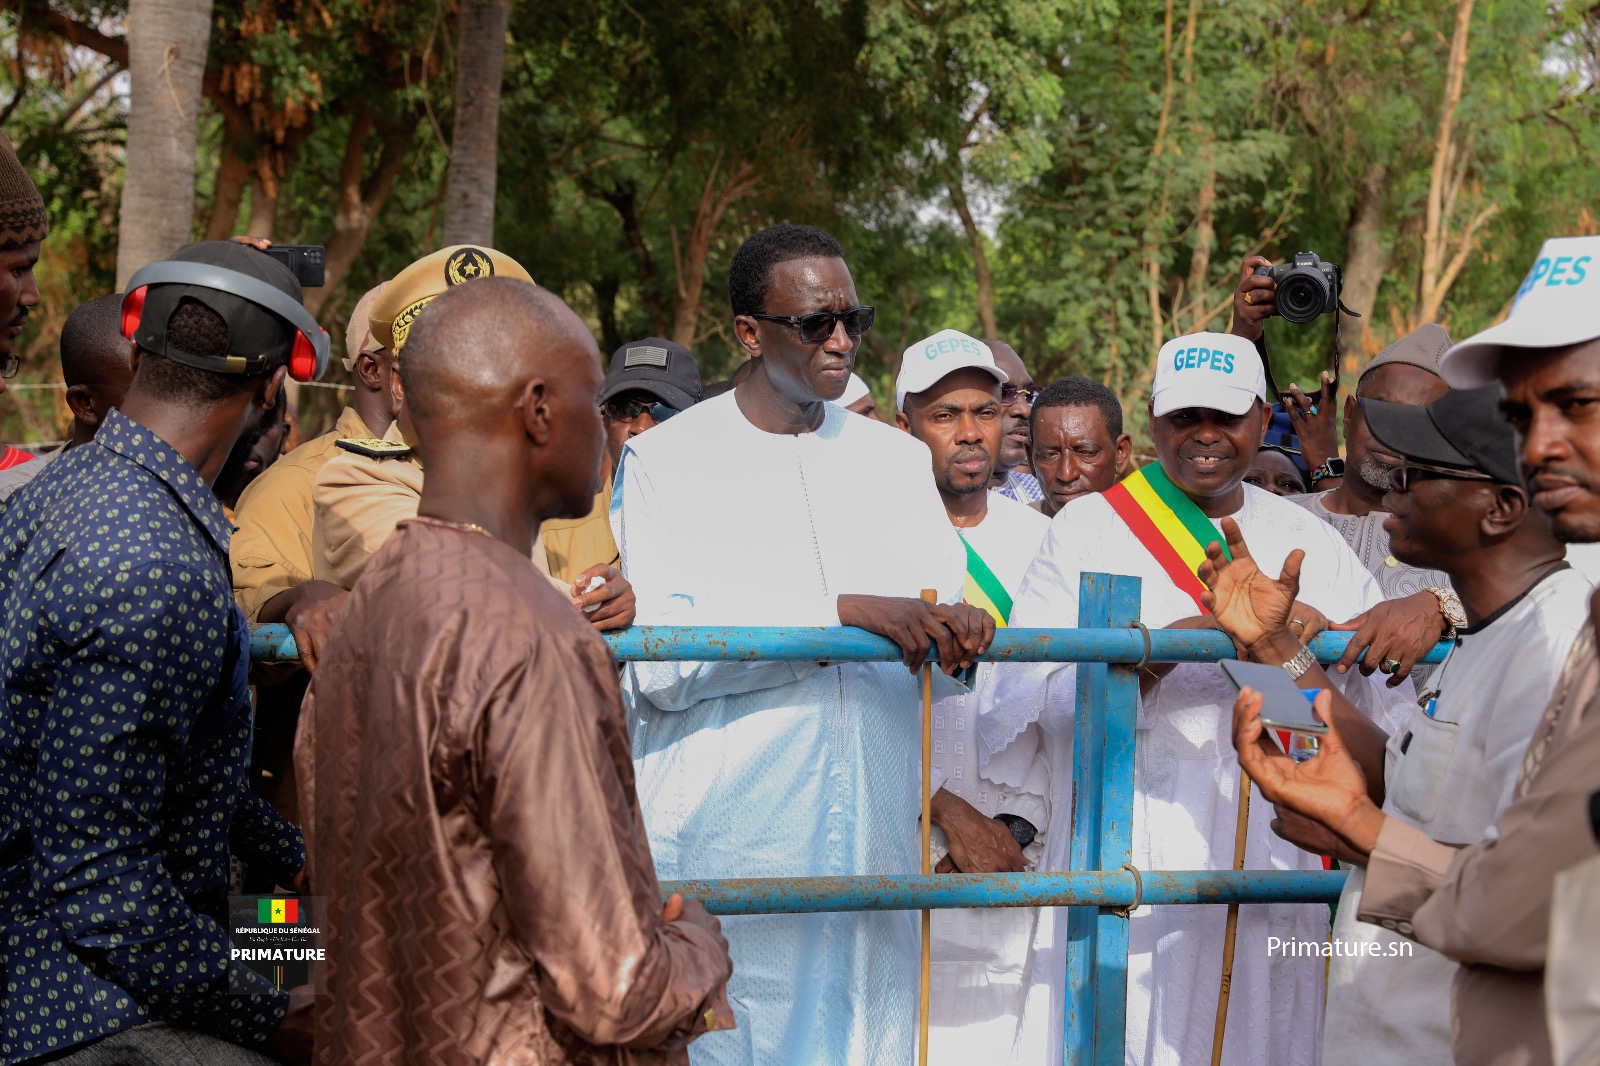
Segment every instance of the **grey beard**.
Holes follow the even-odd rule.
[[[1363,459],[1358,468],[1358,474],[1364,482],[1373,488],[1387,493],[1390,487],[1391,474],[1394,468],[1369,456]]]

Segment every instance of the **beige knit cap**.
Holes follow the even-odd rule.
[[[43,201],[36,187],[22,166],[11,143],[4,133],[0,131],[0,250],[14,250],[33,242],[42,241],[48,234],[48,222]]]

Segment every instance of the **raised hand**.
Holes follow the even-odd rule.
[[[1208,589],[1201,601],[1211,611],[1217,626],[1246,650],[1259,643],[1263,637],[1284,630],[1294,618],[1304,551],[1297,549],[1289,554],[1276,581],[1261,571],[1253,559],[1237,525],[1231,518],[1222,518],[1221,525],[1232,559],[1224,555],[1220,544],[1213,542],[1207,546],[1207,558],[1196,573]]]

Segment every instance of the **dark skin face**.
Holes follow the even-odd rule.
[[[1290,496],[1304,493],[1306,489],[1299,472],[1292,461],[1284,453],[1262,448],[1243,481],[1279,496]]]
[[[381,435],[398,415],[400,405],[393,384],[396,377],[392,351],[386,347],[360,353],[355,361],[354,372],[358,382],[353,407],[364,423],[377,435]]]
[[[1500,377],[1507,393],[1505,411],[1517,435],[1523,473],[1535,505],[1545,513],[1557,538],[1569,542],[1600,541],[1600,338],[1562,349],[1512,352],[1501,360]]]
[[[1032,407],[1030,403],[1020,397],[1004,409],[1004,428],[997,470],[1001,475],[1014,468],[1027,467],[1031,442],[1029,423]],[[1030,373],[1016,352],[1008,345],[993,343],[987,345],[993,353],[997,367],[1008,377],[1008,384],[1019,389],[1031,389],[1034,383]]]
[[[926,391],[906,397],[907,410],[897,414],[897,424],[928,446],[932,455],[934,479],[951,519],[958,526],[969,526],[981,522],[986,513],[988,485],[1002,437],[1002,410],[999,381],[983,370],[965,369],[946,375]]]
[[[0,251],[0,358],[8,355],[20,335],[32,308],[40,304],[40,294],[34,275],[34,267],[40,255],[40,242],[31,242],[19,248]],[[4,379],[0,379],[0,394],[5,391]]]
[[[1375,399],[1423,407],[1448,391],[1448,387],[1438,375],[1408,364],[1388,364],[1371,372],[1361,379],[1355,394],[1346,397],[1343,410],[1346,459],[1346,476],[1327,500],[1337,512],[1360,515],[1381,509],[1389,472],[1399,465],[1399,458],[1386,450],[1373,438],[1367,426],[1360,400]]]
[[[1089,404],[1040,408],[1033,420],[1032,469],[1044,493],[1041,511],[1051,517],[1073,499],[1086,494],[1104,491],[1114,485],[1131,452],[1131,437],[1125,433],[1113,440],[1100,409]]]
[[[847,386],[861,339],[849,337],[842,323],[837,323],[831,337],[814,345],[801,340],[798,330],[782,323],[737,316],[734,323],[736,336],[754,361],[748,374],[734,390],[741,412],[758,428],[771,433],[798,434],[815,430],[825,418],[824,401],[838,400]],[[846,263],[839,258],[807,257],[774,265],[763,314],[799,316],[819,311],[843,311],[860,304]]]
[[[647,407],[631,422],[620,421],[602,413],[606,435],[606,448],[611,470],[620,461],[622,450],[630,438],[654,427],[657,423]],[[652,394],[637,390],[620,393],[613,399],[621,400],[638,399],[648,404],[662,401]]]
[[[1242,482],[1260,448],[1271,412],[1259,400],[1241,416],[1204,408],[1183,408],[1160,417],[1151,416],[1153,445],[1164,470],[1178,488],[1195,501],[1209,518],[1221,518],[1235,513],[1243,504]]]

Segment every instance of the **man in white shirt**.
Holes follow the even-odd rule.
[[[643,625],[855,625],[889,637],[905,650],[904,663],[660,662],[631,664],[624,679],[638,789],[651,847],[661,879],[919,873],[921,710],[916,672],[935,642],[946,672],[969,665],[993,637],[993,620],[961,602],[965,553],[940,504],[926,447],[900,431],[837,406],[873,308],[861,306],[838,242],[813,227],[783,225],[751,236],[732,259],[729,283],[734,329],[754,368],[731,393],[713,397],[628,442],[620,460],[610,517]],[[732,917],[723,923],[736,971],[728,989],[738,1028],[696,1041],[694,1063],[826,1065],[908,1063],[915,1051],[919,949],[916,916],[904,911]],[[926,587],[938,590],[939,604],[919,600]]]
[[[1004,417],[1000,388],[1008,382],[988,346],[956,330],[944,330],[905,349],[896,386],[897,424],[930,448],[935,485],[966,552],[965,601],[988,612],[999,627],[1007,625],[1013,595],[1050,525],[1035,509],[986,489],[1000,452]],[[930,991],[930,1063],[966,1064],[986,1056],[1001,1062],[1014,1045],[1026,995],[1026,967],[1038,912],[1030,907],[933,911]],[[940,700],[934,708],[932,820],[938,872],[992,873],[1023,870],[1039,855],[1048,823],[1048,767],[1041,749],[1028,777],[1016,788],[986,780],[979,771],[975,717],[978,702],[973,693],[955,693]],[[1024,1054],[1017,1061],[1036,1062],[1040,1053]]]
[[[1077,625],[1080,576],[1094,571],[1142,578],[1140,617],[1151,628],[1213,628],[1195,570],[1204,557],[1202,540],[1221,541],[1215,522],[1232,516],[1260,556],[1276,567],[1296,548],[1305,551],[1301,601],[1330,618],[1349,618],[1382,600],[1378,585],[1334,530],[1298,506],[1244,482],[1268,422],[1264,368],[1254,345],[1236,336],[1204,333],[1171,340],[1159,353],[1150,414],[1157,461],[1105,492],[1082,496],[1061,508],[1015,599],[1010,623],[1021,628]],[[1142,870],[1231,869],[1240,769],[1229,743],[1234,688],[1214,663],[1146,668],[1135,758],[1131,862]],[[1225,907],[1140,907],[1129,928],[1126,1062],[1146,1066],[1209,1062],[1223,948]],[[1324,979],[1322,959],[1268,958],[1267,936],[1320,942],[1328,936],[1328,909],[1314,904],[1243,907],[1239,915],[1226,1044],[1228,1063],[1261,1066],[1313,1061],[1321,1042]],[[988,683],[980,671],[982,769],[989,776],[1006,782],[1030,744],[1027,726],[1039,723],[1052,766],[1071,766],[1076,670],[1072,664],[1019,664]],[[1245,858],[1246,869],[1319,870],[1322,862],[1272,833],[1272,808],[1254,798]],[[1033,980],[1050,991],[1051,1012],[1039,1021],[1060,1041],[1065,911],[1053,911],[1040,924]],[[1346,683],[1366,713],[1387,727],[1401,719],[1406,701],[1375,679],[1352,674]],[[1070,840],[1052,833],[1041,869],[1067,870]],[[1071,810],[1071,776],[1054,774],[1051,801],[1056,811]],[[1309,636],[1300,610],[1296,633]]]
[[[1495,386],[1449,392],[1425,408],[1373,400],[1366,405],[1366,423],[1378,442],[1403,460],[1384,499],[1391,550],[1404,562],[1425,559],[1447,572],[1464,608],[1465,625],[1453,634],[1456,645],[1401,729],[1388,738],[1385,762],[1371,767],[1384,797],[1382,811],[1445,843],[1463,846],[1479,841],[1511,800],[1523,752],[1589,612],[1590,581],[1564,561],[1564,547],[1533,507],[1521,483],[1514,432],[1499,411],[1500,390]],[[1293,813],[1279,811],[1283,831],[1315,851],[1333,850],[1353,866],[1339,905],[1334,935],[1343,949],[1331,959],[1324,1063],[1328,1066],[1377,1066],[1450,1060],[1450,984],[1458,966],[1433,950],[1358,918],[1365,870],[1330,834]]]

